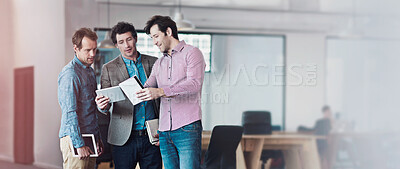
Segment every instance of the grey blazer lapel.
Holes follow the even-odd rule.
[[[149,61],[146,55],[142,55],[142,65],[143,65],[146,76],[146,78],[148,78],[150,74],[149,74],[150,72],[150,68],[149,70],[150,65]]]
[[[119,55],[117,61],[117,66],[119,69],[124,78],[124,79],[128,79],[129,77],[129,75],[125,64],[123,60],[121,55]]]

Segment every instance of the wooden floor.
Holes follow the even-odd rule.
[[[0,161],[0,169],[42,169],[44,168],[40,168],[32,165],[26,165],[18,164],[10,162],[4,161]]]
[[[50,169],[48,168],[42,168],[32,165],[26,165],[18,164],[6,161],[1,161],[0,159],[0,169]],[[99,169],[114,169],[109,167],[109,163],[101,163],[98,168]]]
[[[1,161],[0,159],[0,169],[50,169],[48,168],[42,168],[32,165],[26,165],[18,164],[6,161]],[[98,169],[114,169],[109,167],[111,165],[108,163],[101,163],[98,167]],[[137,166],[136,169],[139,169],[139,166]]]
[[[111,168],[110,167],[110,163],[108,162],[104,162],[99,164],[98,169],[112,169],[115,167]],[[139,164],[138,166],[137,164],[136,169],[140,169]]]
[[[115,167],[111,168],[110,167],[110,163],[108,162],[104,162],[99,164],[98,169],[112,169]]]

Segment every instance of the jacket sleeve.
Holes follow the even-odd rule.
[[[111,82],[109,74],[108,67],[104,65],[103,65],[102,69],[101,76],[100,80],[101,88],[102,89],[106,88],[111,87]],[[107,113],[109,110],[112,104],[111,102],[104,110],[101,110],[98,106],[97,109],[98,109],[100,113],[107,115]]]

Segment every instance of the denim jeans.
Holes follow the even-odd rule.
[[[182,127],[176,130],[170,131],[163,131],[159,133],[161,155],[163,160],[165,169],[200,169],[201,157],[201,142],[202,126],[201,121],[197,121]]]
[[[138,162],[141,169],[162,169],[162,162],[159,147],[151,144],[147,135],[139,136],[135,136],[131,135],[128,141],[122,146],[118,146],[112,145],[112,153],[115,165],[115,169],[135,169],[137,162]]]

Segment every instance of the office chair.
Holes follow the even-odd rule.
[[[266,111],[244,111],[242,115],[242,124],[244,128],[244,134],[271,134],[273,128],[276,130],[280,130],[280,126],[272,126],[271,123],[271,116],[270,112]],[[267,160],[271,158],[276,159],[280,159],[282,163],[283,163],[283,155],[282,151],[278,150],[263,150],[262,153],[260,160],[264,161],[263,162],[262,169],[264,169],[264,165],[267,161]],[[282,168],[283,164],[279,164],[278,164],[277,168]]]
[[[243,134],[272,134],[271,117],[270,112],[266,111],[244,111],[242,115],[242,125],[244,128]]]
[[[203,168],[208,169],[236,169],[236,150],[241,139],[243,131],[243,127],[239,126],[233,126],[222,125],[218,126],[215,126],[212,132],[209,146],[206,153]]]

